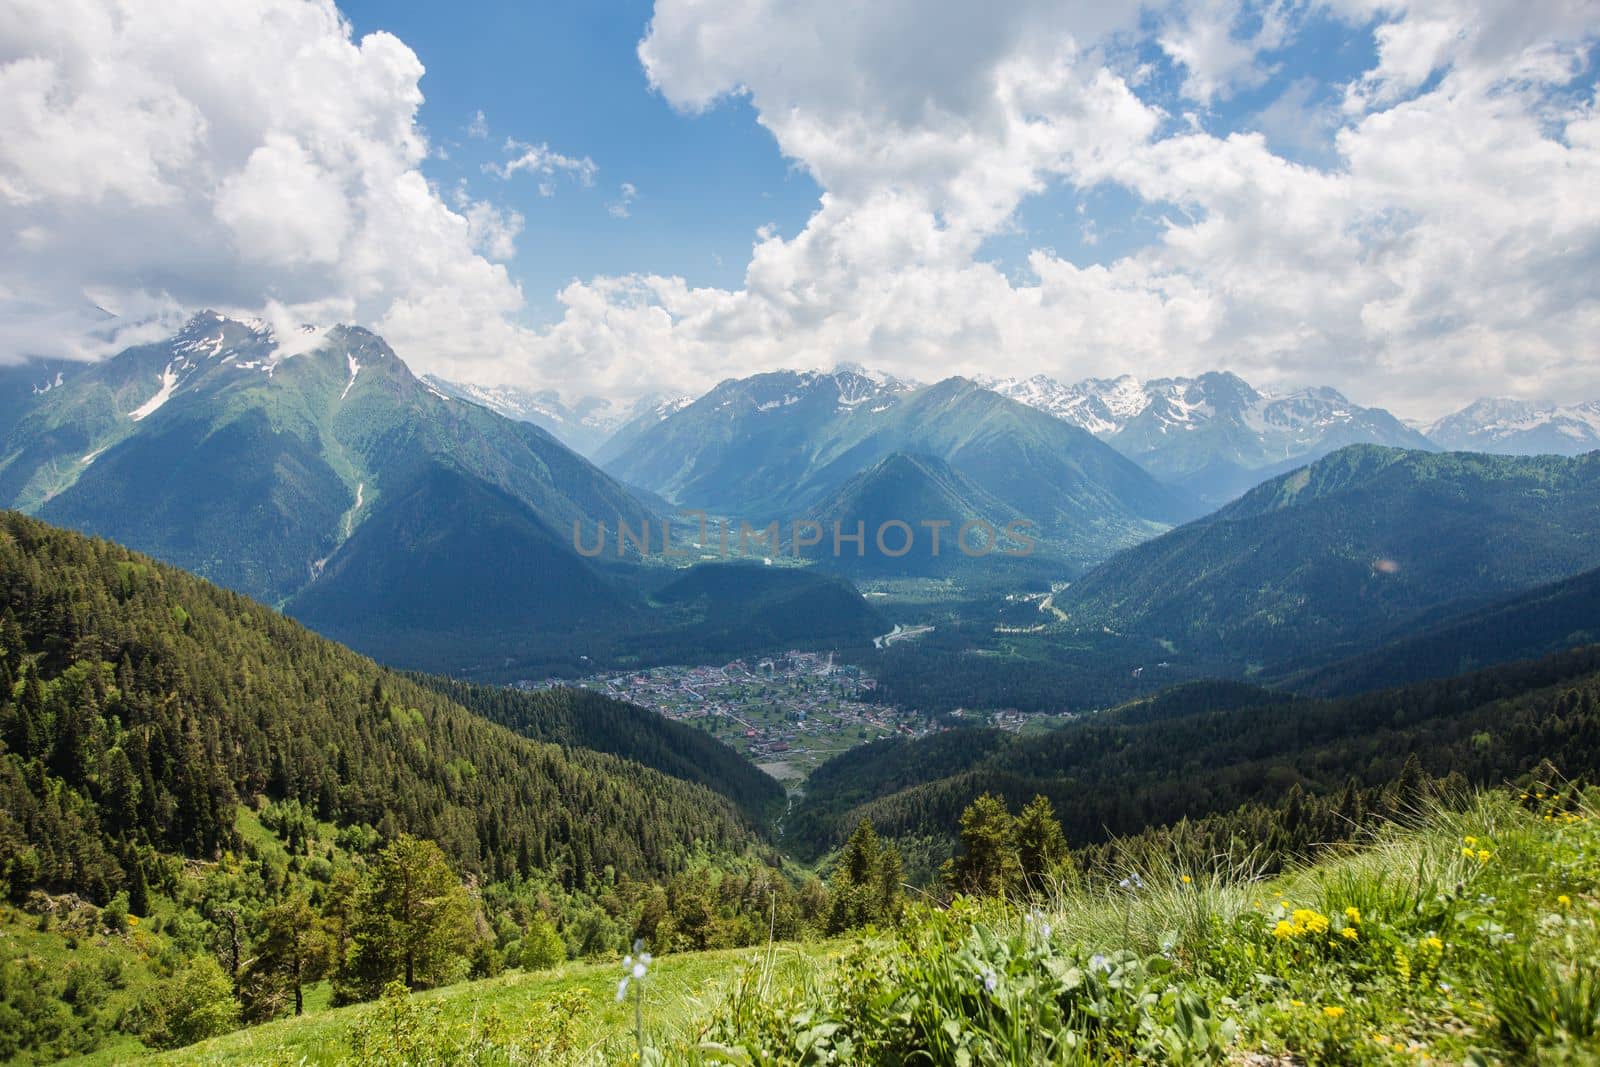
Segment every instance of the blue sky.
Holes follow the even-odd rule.
[[[683,114],[650,87],[636,51],[653,11],[651,2],[547,0],[534,4],[487,0],[445,6],[411,0],[347,0],[339,6],[359,36],[381,29],[394,34],[414,50],[427,69],[420,120],[430,139],[449,158],[430,158],[422,167],[429,178],[448,190],[464,179],[475,195],[520,212],[526,224],[512,267],[529,301],[525,316],[532,324],[552,321],[560,311],[552,296],[571,280],[636,272],[680,276],[693,286],[739,287],[759,226],[792,237],[815,210],[822,190],[801,165],[786,159],[746,99],[731,95],[704,112]],[[1336,163],[1332,141],[1341,87],[1373,64],[1372,32],[1320,14],[1309,17],[1287,46],[1261,54],[1273,73],[1258,85],[1241,87],[1203,107],[1180,96],[1184,72],[1148,37],[1121,59],[1148,67],[1140,94],[1170,111],[1170,129],[1185,128],[1191,116],[1212,134],[1260,130],[1280,156],[1316,167]],[[985,240],[980,254],[1016,278],[1027,278],[1027,253],[1044,246],[1080,265],[1109,263],[1156,240],[1171,206],[1144,202],[1112,182],[1081,189],[1059,181],[1020,204],[1011,226]],[[484,172],[484,165],[504,163],[507,137],[596,163],[592,184],[558,176],[548,197],[527,174],[504,181]],[[625,181],[636,189],[624,219],[610,213]],[[474,139],[466,132],[482,110],[489,136]],[[1246,17],[1235,25],[1240,36],[1254,32],[1260,22]]]
[[[1550,402],[1600,396],[1600,0],[1143,0],[1139,4],[939,0],[680,0],[431,4],[402,0],[74,0],[7,27],[0,65],[0,361],[44,354],[93,359],[208,306],[281,324],[355,322],[377,330],[419,371],[630,402],[648,394],[696,392],[729,375],[853,362],[925,381],[951,375],[1153,378],[1228,369],[1267,389],[1330,385],[1408,416],[1431,417],[1487,394]],[[550,173],[510,172],[506,140],[540,148]],[[489,135],[468,135],[480,110]]]
[[[546,0],[533,4],[498,1],[443,5],[412,0],[361,0],[340,4],[359,36],[379,29],[393,33],[413,49],[426,67],[420,120],[430,139],[450,157],[429,159],[422,167],[429,178],[447,188],[465,178],[475,194],[520,211],[526,224],[512,267],[529,300],[528,319],[543,322],[556,316],[553,294],[574,278],[638,272],[680,275],[694,285],[738,286],[758,228],[767,224],[792,235],[815,209],[821,191],[803,170],[786,161],[747,103],[732,99],[700,115],[681,114],[650,88],[635,51],[650,18],[650,2]],[[540,196],[537,182],[525,174],[503,181],[482,171],[486,163],[504,163],[506,138],[548,146],[565,155],[592,159],[598,168],[591,186],[560,177],[551,196]],[[609,213],[626,181],[638,190],[625,219]],[[475,140],[465,132],[480,109],[489,127],[489,137]]]

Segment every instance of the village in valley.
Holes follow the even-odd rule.
[[[642,670],[606,673],[576,680],[523,681],[517,687],[532,690],[564,686],[590,689],[709,731],[778,779],[798,785],[816,766],[848,748],[893,735],[918,738],[941,727],[923,714],[872,701],[877,682],[857,666],[836,661],[832,653],[790,651],[757,660],[736,660],[720,666],[664,666]]]

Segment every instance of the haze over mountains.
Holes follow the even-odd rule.
[[[1464,409],[1431,424],[1424,431],[1430,440],[1447,449],[1530,455],[1537,454],[1577,455],[1600,448],[1600,400],[1566,406],[1544,407],[1515,399],[1489,398],[1480,400]]]
[[[1411,449],[1573,455],[1600,448],[1600,401],[1561,406],[1542,406],[1520,400],[1487,398],[1428,424],[1406,420],[1381,407],[1356,404],[1333,387],[1317,386],[1282,392],[1261,391],[1230,372],[1218,371],[1195,376],[1140,380],[1130,375],[1065,383],[1043,374],[1025,378],[983,377],[978,385],[1082,428],[1123,453],[1160,480],[1183,488],[1207,504],[1222,505],[1268,478],[1352,444],[1377,444]],[[567,404],[556,392],[467,385],[428,378],[434,386],[512,417],[540,425],[577,451],[605,465],[629,453],[642,433],[694,403],[699,398],[648,396],[627,406],[588,396]],[[833,372],[880,383],[891,392],[908,392],[919,385],[844,363]],[[823,378],[827,372],[793,372]]]
[[[592,456],[627,424],[655,413],[664,414],[691,401],[692,397],[675,398],[651,395],[629,404],[623,404],[602,397],[584,396],[568,405],[556,390],[534,390],[505,385],[486,386],[450,381],[435,375],[425,375],[423,381],[447,395],[475,403],[510,418],[539,426],[581,455]]]

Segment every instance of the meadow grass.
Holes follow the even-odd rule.
[[[617,1002],[618,963],[573,963],[544,973],[516,973],[367,1005],[314,1011],[169,1053],[156,1061],[177,1064],[421,1063],[587,1065],[625,1063],[744,1064],[915,1063],[1025,1067],[1091,1063],[1386,1064],[1600,1064],[1600,827],[1593,800],[1498,791],[1436,806],[1282,875],[1258,879],[1247,867],[1220,872],[1185,869],[1157,855],[1124,870],[1066,877],[1032,902],[960,900],[948,907],[916,905],[901,928],[831,941],[662,957],[652,963],[642,1003],[643,1046],[636,1045],[632,1001]],[[121,1063],[137,1050],[125,1044],[81,1062]]]

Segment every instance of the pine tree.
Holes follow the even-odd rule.
[[[975,895],[1002,896],[1014,893],[1022,883],[1023,871],[1017,848],[1014,820],[1002,800],[991,794],[985,793],[972,802],[960,816],[960,853],[945,864],[944,875],[949,885],[956,891]]]
[[[1068,844],[1051,802],[1044,795],[1037,795],[1021,811],[1015,823],[1015,839],[1023,876],[1030,890],[1038,891],[1044,889],[1045,880],[1058,874],[1069,858]]]
[[[350,953],[338,985],[340,999],[364,999],[376,996],[389,981],[399,980],[411,989],[433,986],[448,978],[455,963],[466,954],[474,933],[471,900],[437,844],[402,833],[378,855],[367,875],[356,902]]]
[[[831,898],[827,927],[829,933],[838,933],[865,925],[892,922],[898,919],[903,904],[901,888],[903,865],[900,855],[893,847],[884,844],[869,820],[863,818],[842,850],[830,883]]]
[[[256,956],[249,967],[252,974],[264,977],[271,986],[292,993],[295,1016],[303,1014],[303,986],[321,979],[327,972],[331,961],[330,942],[320,916],[311,907],[305,896],[297,892],[262,913],[260,934],[256,942]]]

